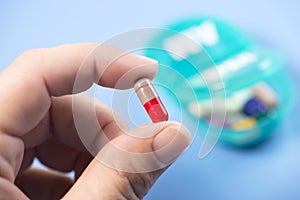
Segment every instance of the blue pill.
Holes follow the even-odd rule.
[[[253,117],[259,116],[266,113],[268,109],[266,105],[257,98],[253,97],[247,101],[243,107],[243,113],[246,115],[251,116],[255,116]]]

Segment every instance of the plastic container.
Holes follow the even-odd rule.
[[[234,146],[245,147],[257,144],[265,140],[284,117],[290,106],[292,93],[289,80],[284,71],[284,60],[281,55],[258,44],[245,34],[229,23],[212,17],[195,17],[176,22],[166,27],[169,30],[161,30],[150,40],[145,55],[158,60],[159,64],[166,67],[160,68],[156,79],[174,92],[183,107],[184,111],[190,115],[192,120],[200,124],[200,132],[205,133],[209,131],[211,137],[216,137],[221,141]],[[275,99],[275,105],[257,105],[261,102],[256,98],[253,91],[260,86],[260,96],[272,92],[265,97],[271,101]],[[214,134],[215,130],[221,130],[221,134]],[[202,112],[198,113],[201,107]],[[252,112],[262,112],[257,114]]]

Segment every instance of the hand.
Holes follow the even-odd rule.
[[[24,53],[0,74],[0,199],[57,199],[61,198],[66,199],[141,199],[148,191],[159,176],[184,150],[189,144],[189,133],[181,124],[173,122],[168,122],[161,124],[150,124],[130,131],[133,135],[146,134],[153,135],[143,140],[124,133],[125,129],[121,128],[111,109],[100,102],[96,102],[94,107],[98,122],[106,136],[110,141],[101,147],[95,159],[87,149],[78,135],[73,116],[72,99],[75,95],[73,87],[76,76],[82,63],[99,44],[93,43],[85,43],[60,46],[55,48],[31,50]],[[144,57],[130,54],[124,55],[108,66],[112,59],[119,54],[120,50],[107,46],[102,46],[102,54],[97,53],[91,56],[91,62],[84,70],[87,81],[81,84],[76,93],[86,90],[95,82],[102,86],[114,88],[118,80],[125,74],[133,69],[137,69],[137,73],[130,74],[130,80],[136,80],[141,77],[153,78],[157,71],[157,63]],[[142,153],[149,152],[153,155],[144,160],[130,160],[117,152]],[[163,168],[158,168],[153,171],[146,171],[142,173],[135,173],[129,170],[138,168],[144,164],[150,166],[156,163],[164,163]],[[88,116],[87,109],[90,99],[82,97],[82,101],[77,105],[82,116]],[[50,170],[35,169],[30,166],[35,156]],[[75,171],[75,181],[59,172],[70,172]],[[134,83],[129,82],[122,87],[127,88],[132,87]],[[96,135],[87,129],[87,137]],[[156,151],[163,148],[165,151]],[[161,125],[159,129],[154,127]],[[116,147],[120,150],[115,152]]]

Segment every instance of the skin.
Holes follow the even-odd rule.
[[[110,141],[101,148],[96,159],[90,154],[80,140],[77,133],[73,118],[72,108],[73,86],[77,72],[85,59],[100,44],[94,43],[83,43],[67,45],[46,49],[29,50],[20,56],[0,74],[0,199],[90,199],[142,199],[147,193],[157,179],[177,157],[181,155],[190,142],[188,131],[181,124],[174,122],[165,122],[156,133],[150,128],[156,125],[152,124],[137,128],[134,133],[138,135],[149,132],[149,137],[141,139],[124,134],[124,129],[120,128],[112,113],[111,109],[100,102],[96,102],[95,110],[98,121]],[[120,50],[104,45],[102,54],[98,53],[93,59],[98,59],[86,68],[87,84],[83,84],[76,93],[87,90],[94,82],[102,86],[114,88],[118,79],[131,70],[140,66],[149,66],[132,75],[123,88],[134,87],[130,81],[140,77],[153,78],[157,71],[157,63],[144,57],[127,54],[106,68],[107,64],[118,54]],[[117,152],[104,162],[99,162],[103,155],[110,155],[115,147],[127,152],[141,153],[152,152],[154,156],[147,160],[148,164],[154,163],[158,160],[166,164],[161,168],[151,171],[138,173],[124,172],[121,167],[139,166],[140,160],[131,161]],[[31,165],[35,156],[50,170],[33,169]],[[89,116],[85,112],[88,100],[84,98],[79,106],[82,116]],[[68,177],[61,172],[75,171],[75,181]],[[117,163],[121,170],[114,167],[117,156],[121,156]],[[153,151],[165,148],[160,154]],[[101,78],[95,78],[95,74]]]

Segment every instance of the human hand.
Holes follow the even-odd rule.
[[[100,102],[96,102],[94,107],[97,119],[109,142],[102,146],[95,159],[83,143],[77,132],[72,106],[73,90],[74,81],[81,65],[86,58],[99,44],[93,43],[84,43],[60,46],[55,48],[31,50],[24,53],[0,74],[0,199],[57,199],[61,198],[66,199],[142,199],[159,176],[184,150],[188,146],[190,141],[188,132],[180,123],[170,122],[146,125],[133,130],[132,134],[145,134],[149,136],[145,139],[140,139],[127,134],[113,114],[112,110]],[[108,46],[104,46],[105,53],[92,56],[92,61],[84,70],[87,81],[80,86],[76,93],[86,90],[95,82],[102,86],[114,88],[118,80],[125,74],[133,69],[137,69],[137,73],[130,74],[130,80],[136,80],[141,77],[153,78],[157,71],[157,63],[144,57],[127,54],[108,65],[114,57],[120,53],[117,49]],[[128,153],[154,153],[145,160],[128,160],[112,149],[117,147]],[[134,169],[144,164],[152,166],[159,162],[163,163],[162,167],[154,170],[141,173],[126,172],[122,171],[123,167]],[[87,98],[82,98],[77,109],[83,117],[88,116],[88,106],[91,101]],[[53,170],[41,170],[30,167],[34,157],[38,158],[42,163]],[[74,170],[76,182],[63,174],[58,172],[68,172]],[[98,133],[90,133],[87,128],[87,137],[95,137]],[[130,88],[134,84],[129,81],[123,88]],[[106,154],[111,158],[102,159]],[[158,152],[159,148],[165,151]],[[155,128],[160,125],[159,129]]]

